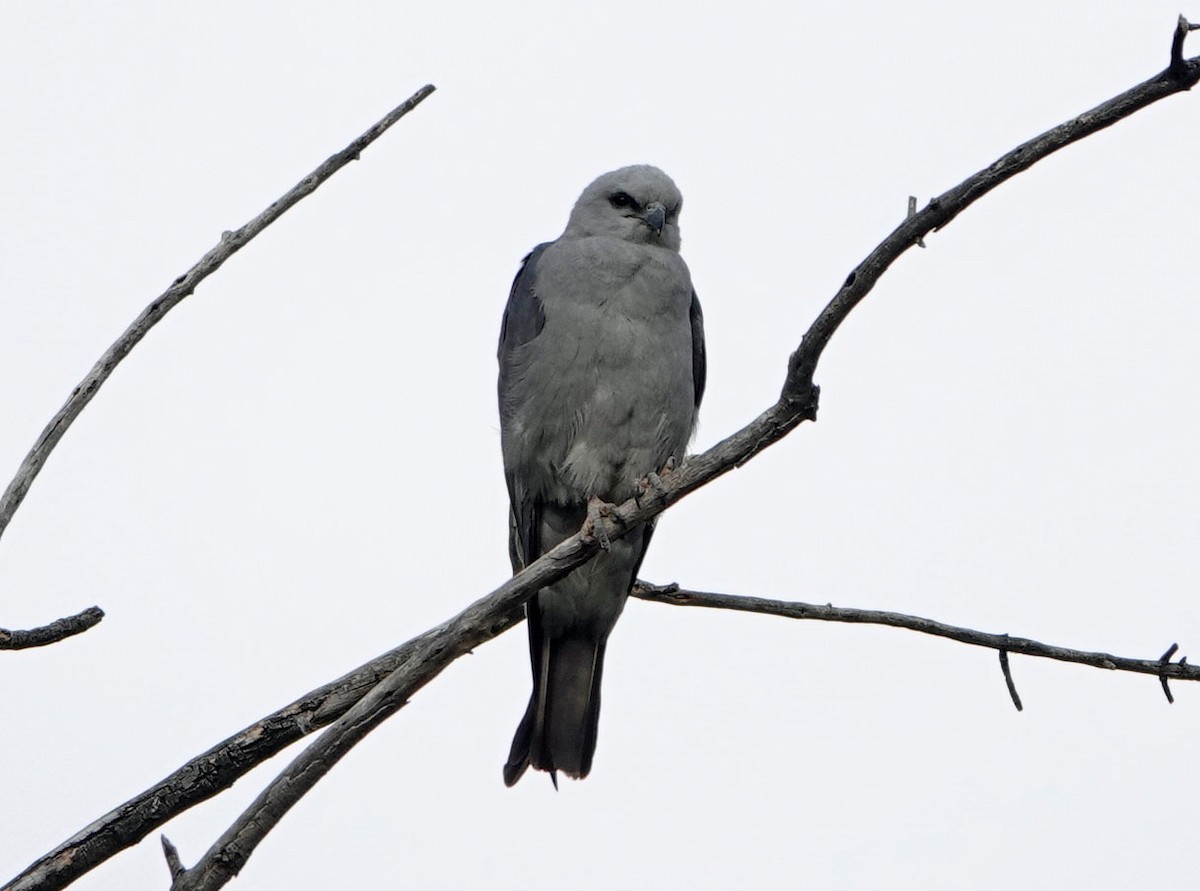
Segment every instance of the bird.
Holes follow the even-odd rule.
[[[571,210],[565,230],[555,241],[539,244],[521,262],[504,311],[498,347],[498,396],[504,473],[510,501],[509,548],[514,574],[581,528],[593,510],[626,500],[682,459],[696,427],[707,371],[702,310],[680,251],[681,193],[667,173],[651,165],[632,165],[603,174],[587,185]],[[538,591],[525,605],[534,686],[503,771],[505,784],[512,787],[530,767],[549,773],[556,789],[558,772],[579,780],[590,773],[596,746],[602,671],[608,637],[622,611],[655,528],[650,521],[617,538],[572,574]]]

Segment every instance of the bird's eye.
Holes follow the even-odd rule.
[[[637,208],[637,203],[627,192],[619,191],[611,195],[609,199],[611,205],[615,208],[621,209],[624,208]]]

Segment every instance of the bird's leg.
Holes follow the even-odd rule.
[[[584,538],[597,540],[603,550],[610,550],[611,541],[605,526],[605,519],[624,526],[624,522],[619,513],[616,505],[594,496],[588,501],[586,518],[581,529],[581,533]]]

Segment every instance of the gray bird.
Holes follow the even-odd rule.
[[[631,497],[639,483],[682,454],[695,428],[706,372],[702,314],[680,249],[679,215],[682,198],[672,179],[655,167],[638,164],[601,175],[581,194],[559,239],[538,246],[525,258],[511,288],[500,333],[498,390],[504,470],[510,497],[510,550],[514,573],[579,530],[592,509]],[[579,779],[589,774],[596,743],[605,644],[622,610],[653,533],[653,523],[632,530],[566,578],[538,592],[526,606],[534,689],[503,772],[506,785],[513,786],[530,767]]]

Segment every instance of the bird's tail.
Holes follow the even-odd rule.
[[[600,687],[605,646],[603,641],[579,637],[562,637],[542,640],[540,664],[528,708],[516,732],[504,774],[505,784],[511,786],[517,782],[529,766],[549,772],[557,786],[555,771],[561,771],[574,778],[583,778],[589,773],[596,745],[600,698]]]

